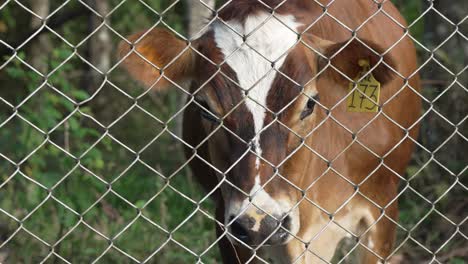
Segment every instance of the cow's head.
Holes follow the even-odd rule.
[[[360,72],[359,59],[369,59],[375,77],[384,85],[390,80],[391,71],[374,52],[382,52],[381,48],[370,42],[355,40],[343,43],[333,43],[313,36],[299,34],[301,26],[290,15],[278,15],[260,14],[249,16],[243,21],[216,22],[202,37],[191,43],[181,40],[167,30],[157,29],[133,35],[127,39],[134,44],[123,42],[120,47],[120,55],[124,66],[134,78],[146,85],[160,90],[172,85],[191,82],[192,104],[197,106],[188,109],[196,112],[208,138],[209,161],[216,169],[219,180],[223,182],[221,189],[225,207],[225,222],[234,240],[252,245],[276,245],[288,242],[300,229],[298,203],[302,198],[301,182],[307,171],[307,159],[303,155],[310,152],[303,142],[322,139],[309,136],[321,116],[327,116],[326,111],[319,99],[336,90],[317,86],[318,78],[325,78],[336,87],[347,89],[349,82],[342,74],[352,79]],[[385,55],[385,62],[392,65],[392,60]],[[323,57],[332,58],[331,62]]]

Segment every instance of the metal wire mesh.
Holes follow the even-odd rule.
[[[0,261],[12,262],[14,252],[26,242],[17,238],[23,236],[39,243],[40,253],[22,253],[34,255],[33,262],[61,261],[67,263],[81,259],[75,257],[85,253],[80,250],[64,255],[64,248],[71,247],[69,239],[84,229],[96,240],[104,243],[94,255],[80,260],[95,263],[107,260],[109,255],[120,255],[122,262],[159,263],[162,255],[168,255],[168,248],[177,255],[188,255],[193,263],[216,263],[221,261],[215,250],[220,239],[229,236],[229,229],[215,217],[210,199],[217,188],[205,194],[193,187],[188,164],[195,159],[202,160],[206,166],[223,176],[218,186],[225,183],[248,197],[255,197],[260,190],[248,194],[225,177],[236,166],[236,162],[227,170],[220,170],[196,151],[220,129],[226,130],[244,144],[251,145],[223,125],[223,121],[197,146],[192,146],[183,139],[176,127],[186,109],[193,104],[206,109],[187,88],[163,76],[174,86],[175,97],[165,96],[174,106],[164,114],[155,111],[154,106],[164,105],[150,87],[143,92],[124,87],[119,69],[123,61],[134,54],[158,68],[134,48],[107,68],[95,64],[82,50],[104,29],[118,40],[133,45],[110,21],[126,5],[137,5],[154,16],[153,23],[141,38],[157,27],[165,27],[190,45],[186,48],[197,52],[190,43],[216,23],[221,23],[243,38],[249,39],[217,15],[233,0],[227,1],[216,8],[199,0],[213,15],[193,38],[185,36],[169,22],[170,13],[182,3],[178,0],[171,1],[162,8],[156,8],[146,1],[114,0],[105,14],[96,9],[96,5],[84,0],[64,1],[44,16],[35,12],[25,1],[7,0],[0,4],[0,12],[13,7],[40,21],[39,26],[17,44],[3,38],[0,42],[8,51],[0,67],[0,71],[10,73],[13,66],[34,75],[34,85],[21,100],[14,102],[0,92],[0,102],[6,113],[0,120],[0,130],[15,134],[12,123],[19,122],[41,138],[31,148],[19,153],[12,148],[0,147],[0,158],[6,172],[0,172],[0,199],[8,199],[16,192],[28,192],[41,193],[39,200],[28,204],[28,200],[0,204],[0,212],[6,231],[0,234]],[[369,1],[368,5],[376,5],[376,11],[361,26],[382,13],[404,30],[406,34],[383,54],[378,53],[355,35],[349,40],[360,42],[381,58],[408,36],[415,44],[423,57],[415,74],[424,73],[427,65],[436,65],[440,70],[434,74],[449,76],[448,81],[435,84],[442,88],[430,95],[425,88],[422,93],[408,83],[407,78],[392,68],[395,74],[406,80],[404,89],[410,89],[423,100],[424,111],[414,126],[423,124],[422,135],[433,129],[449,131],[445,134],[440,132],[436,141],[425,142],[426,137],[412,138],[408,128],[403,127],[385,112],[380,111],[355,133],[331,113],[323,122],[331,120],[350,134],[358,135],[380,117],[384,117],[405,132],[405,136],[383,157],[357,137],[332,160],[327,159],[305,143],[305,139],[279,120],[278,114],[263,106],[264,110],[277,117],[270,124],[259,131],[257,135],[265,131],[273,124],[279,124],[293,134],[303,139],[301,145],[293,151],[277,166],[261,156],[257,158],[273,167],[280,167],[301,148],[305,147],[330,165],[317,181],[331,171],[356,189],[336,211],[328,211],[305,195],[290,209],[290,213],[305,201],[314,205],[330,218],[311,241],[304,241],[295,234],[290,234],[307,246],[331,225],[337,225],[357,241],[338,258],[338,263],[348,263],[357,247],[363,247],[377,256],[383,262],[402,263],[407,254],[416,248],[425,256],[419,263],[449,263],[455,257],[465,258],[467,252],[451,251],[453,244],[462,248],[467,245],[466,222],[467,218],[466,151],[466,108],[466,63],[455,69],[439,56],[439,51],[456,36],[466,47],[468,38],[463,28],[468,19],[468,15],[458,21],[451,20],[430,1],[408,26],[402,25],[383,9],[380,1]],[[402,204],[414,203],[424,209],[415,214],[403,212],[411,224],[397,222],[385,214],[386,206],[380,206],[359,189],[379,168],[391,171],[401,182],[399,192],[392,202],[399,199]],[[357,144],[382,162],[360,183],[352,182],[332,165],[350,148],[352,144]],[[335,220],[335,215],[359,194],[383,213],[358,236]],[[77,4],[99,22],[79,40],[68,41],[68,33],[56,29],[50,22],[71,4]],[[45,34],[51,36],[69,51],[59,62],[43,72],[23,52]],[[98,85],[85,98],[66,92],[54,76],[63,75],[62,70],[77,61],[86,67]],[[398,227],[399,237],[390,257],[381,257],[362,239],[381,218],[386,218]],[[66,103],[65,115],[57,122],[44,127],[27,115],[32,99],[44,97],[43,93],[53,93]],[[412,35],[412,31],[421,21],[434,14],[451,28],[441,43],[431,48]],[[406,175],[400,175],[383,160],[405,140],[411,140],[416,146],[416,153]],[[49,182],[44,182],[29,162],[54,151],[67,160],[67,165]],[[440,235],[435,229],[433,234],[445,237],[434,245],[421,240],[419,228],[434,217],[441,218],[453,230]],[[127,118],[134,114],[148,122],[148,129],[156,131],[147,137],[129,144],[127,135],[116,132],[134,124]],[[121,242],[130,241],[140,238],[125,236],[136,226],[146,225],[145,232],[152,232],[151,248],[143,253]],[[102,118],[88,109],[88,105],[99,100],[104,105],[112,104],[99,96],[111,94],[126,105]],[[48,223],[42,223],[43,227],[33,221],[39,211],[54,207],[51,217],[74,219],[69,224],[61,225],[59,230],[46,231]],[[158,182],[158,186],[138,198],[138,188],[146,188],[133,181],[123,183],[136,167],[144,169],[150,180]],[[161,168],[160,162],[147,158],[158,149],[163,157],[181,154],[181,146],[191,149],[192,153],[187,160],[176,158],[169,168]],[[429,195],[439,183],[428,181],[414,185],[429,170],[443,175],[448,184],[440,189],[434,197]],[[176,214],[179,199],[190,206],[176,224],[166,224],[163,215]],[[206,242],[190,241],[198,236],[190,233],[190,225],[205,225],[207,232],[213,233]],[[328,17],[350,32],[358,32],[360,28],[352,29],[328,12],[335,0],[325,5],[316,1],[324,9],[319,19]],[[86,206],[74,206],[74,199],[81,199],[78,194],[87,193],[87,185],[98,186],[99,192],[91,194]],[[93,136],[86,135],[70,143],[70,131],[81,127],[93,127]],[[269,238],[255,247],[244,244],[255,252],[247,262],[271,263],[257,252]],[[461,106],[451,111],[439,105],[443,97],[455,90],[457,94],[451,96],[453,103]],[[262,188],[276,177],[301,192],[306,192],[276,169],[275,174]],[[304,254],[312,254],[325,263],[330,263],[320,253],[306,248],[292,263],[300,263]],[[447,212],[440,205],[454,202],[462,206],[453,213]],[[258,27],[277,17],[276,10],[289,0],[283,0]],[[265,76],[271,72],[282,76],[293,83],[298,83],[273,66]],[[125,188],[137,188],[137,193],[130,198],[121,194]],[[332,108],[315,102],[330,113],[348,97],[344,97]],[[215,224],[224,230],[219,238],[213,238]],[[150,217],[148,212],[157,203],[160,211]],[[347,76],[333,65],[328,64],[351,82],[355,76]],[[320,54],[299,36],[296,44],[303,44]],[[77,173],[87,177],[79,184],[74,181]],[[247,95],[232,111],[248,100],[256,100]],[[88,141],[80,151],[74,151],[74,144],[80,145]],[[103,160],[101,165],[87,165],[99,158]],[[259,155],[249,148],[238,161],[247,154]],[[97,158],[94,151],[101,148],[106,149]],[[133,127],[133,137],[140,130],[146,127]],[[397,93],[381,106],[399,98]],[[246,40],[243,47],[255,50]],[[55,113],[49,112],[42,116],[45,120]],[[87,122],[74,122],[76,115]],[[301,96],[308,96],[301,92],[288,106]],[[28,141],[28,137],[22,137],[17,143]],[[122,209],[132,213],[122,217]],[[189,188],[179,183],[189,181]],[[98,225],[100,217],[108,219]],[[273,64],[265,55],[256,53]],[[42,166],[47,174],[48,163]],[[312,129],[305,138],[315,134]],[[459,163],[454,168],[450,161]],[[179,97],[189,99],[182,103]],[[182,263],[188,260],[174,258]],[[226,64],[230,54],[221,64]],[[209,60],[203,53],[197,54]],[[7,146],[8,139],[1,141]],[[374,99],[364,95],[370,102]],[[318,20],[307,27],[313,27]],[[258,210],[269,213],[257,206]],[[388,67],[393,67],[381,60]]]

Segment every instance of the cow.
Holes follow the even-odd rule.
[[[346,237],[351,239],[354,249],[359,250],[360,263],[388,263],[393,254],[398,217],[398,185],[411,158],[414,142],[418,135],[421,101],[416,52],[404,19],[390,1],[350,0],[231,0],[219,9],[200,37],[186,41],[170,30],[157,27],[134,34],[121,42],[119,49],[120,62],[130,75],[148,88],[161,91],[175,86],[189,94],[184,110],[183,139],[187,160],[197,180],[216,204],[216,230],[223,263],[326,263],[331,261],[341,241]],[[371,76],[380,83],[381,94],[361,96],[361,100],[375,100],[376,111],[349,111],[348,99],[365,76]]]

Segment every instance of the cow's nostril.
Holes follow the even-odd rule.
[[[291,226],[291,218],[289,215],[287,216],[282,220],[282,224],[281,224],[283,232],[285,230],[289,230]]]
[[[291,223],[291,218],[290,216],[286,216],[281,221],[281,225],[279,226],[277,225],[276,231],[275,235],[270,238],[269,242],[281,242],[289,236],[290,229]]]
[[[234,236],[243,241],[246,242],[248,241],[249,235],[247,230],[239,221],[235,221],[231,226],[231,231]]]

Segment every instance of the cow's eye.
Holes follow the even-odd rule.
[[[202,118],[210,122],[215,123],[220,123],[220,119],[215,115],[206,102],[199,102],[200,106],[201,104],[200,111]]]
[[[316,104],[319,100],[319,96],[317,95],[315,95],[315,96],[309,99],[307,103],[305,108],[301,114],[301,115],[300,119],[303,120],[312,114],[314,110]]]

